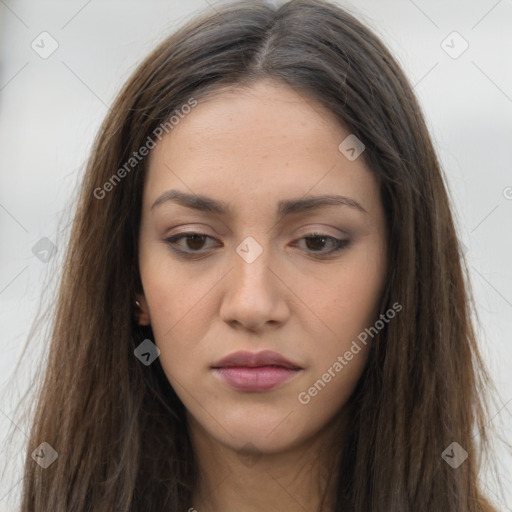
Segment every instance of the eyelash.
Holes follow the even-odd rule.
[[[182,233],[166,238],[165,241],[173,252],[188,258],[193,258],[201,255],[200,250],[192,251],[187,251],[177,248],[177,242],[183,239],[189,239],[194,236],[202,237],[206,239],[211,237],[205,234],[193,232],[185,232],[187,233]],[[316,232],[307,234],[306,236],[300,238],[299,240],[324,238],[332,241],[335,248],[327,252],[323,251],[311,251],[311,254],[316,255],[320,255],[320,257],[327,257],[343,250],[350,244],[350,240],[346,239],[339,239],[332,236]]]

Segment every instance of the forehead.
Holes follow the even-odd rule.
[[[211,154],[214,149],[239,157],[245,154],[252,157],[272,152],[274,158],[278,156],[289,157],[291,152],[301,155],[319,145],[336,149],[340,135],[347,132],[328,110],[299,90],[275,82],[264,81],[243,87],[229,87],[221,89],[201,98],[198,105],[174,127],[168,137],[171,147],[184,145],[198,155]],[[301,142],[300,146],[289,147],[288,142]]]
[[[340,153],[338,146],[351,133],[321,105],[304,94],[289,87],[271,82],[261,82],[249,87],[226,88],[199,100],[198,104],[163,138],[151,152],[145,190],[147,201],[153,200],[166,189],[176,188],[193,193],[213,195],[235,202],[258,197],[295,197],[313,193],[332,193],[355,194],[367,201],[376,191],[375,179],[366,167],[362,158],[351,162]]]

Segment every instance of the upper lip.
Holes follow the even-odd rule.
[[[290,361],[278,353],[273,351],[266,350],[256,353],[245,351],[241,351],[230,354],[212,365],[212,368],[231,367],[250,367],[273,366],[277,366],[294,369],[300,369],[300,366]]]

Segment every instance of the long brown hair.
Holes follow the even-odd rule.
[[[166,379],[158,359],[147,367],[134,355],[134,349],[146,338],[153,339],[150,327],[139,327],[134,318],[134,295],[141,290],[137,250],[142,194],[148,158],[125,165],[183,105],[221,87],[270,79],[291,86],[305,97],[324,106],[365,144],[364,160],[379,182],[389,230],[388,248],[391,267],[381,308],[383,313],[396,301],[404,310],[375,337],[368,363],[349,404],[353,411],[349,434],[332,450],[342,452],[336,472],[335,512],[481,512],[494,510],[482,496],[478,481],[481,451],[486,445],[485,407],[481,396],[487,379],[477,347],[471,317],[473,305],[443,177],[420,107],[400,67],[378,38],[353,16],[334,4],[318,0],[297,0],[276,7],[260,2],[241,2],[215,7],[214,11],[196,18],[162,42],[134,72],[113,104],[97,136],[82,184],[56,303],[48,360],[30,432],[23,483],[22,512],[149,511],[186,511],[198,475],[182,405]],[[30,455],[44,441],[59,453],[56,461],[44,470]],[[468,459],[455,469],[440,456],[455,441],[468,453]]]

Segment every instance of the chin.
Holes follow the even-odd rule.
[[[210,437],[215,439],[220,443],[236,451],[253,450],[263,453],[276,453],[288,450],[293,448],[313,435],[316,429],[314,425],[312,429],[306,421],[297,422],[297,417],[293,418],[299,411],[279,409],[279,414],[273,413],[250,415],[237,414],[232,417],[224,413],[221,425],[214,423],[203,424],[201,428],[207,432]]]

